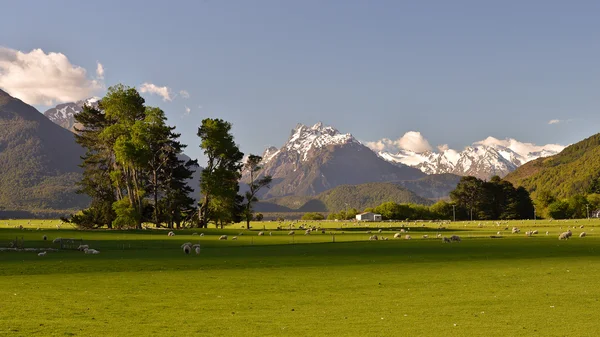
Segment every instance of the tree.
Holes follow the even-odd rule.
[[[203,197],[199,209],[199,227],[207,227],[209,221],[213,220],[217,223],[232,220],[236,217],[233,213],[238,212],[240,201],[238,197],[239,186],[238,182],[241,177],[242,160],[243,154],[235,143],[231,131],[231,124],[220,119],[207,118],[203,120],[197,134],[201,140],[200,146],[207,157],[207,166],[202,170],[200,186]]]
[[[556,219],[565,219],[570,217],[569,210],[569,205],[568,203],[564,201],[558,200],[548,205],[548,214],[551,218]]]
[[[249,176],[249,184],[248,182],[249,190],[245,194],[246,201],[245,206],[245,216],[248,230],[251,228],[250,223],[252,216],[252,204],[259,200],[256,196],[259,190],[264,187],[268,187],[272,180],[272,177],[268,175],[258,178],[257,177],[258,172],[262,169],[260,162],[262,161],[262,157],[255,155],[250,154],[244,165],[244,169],[248,172]]]
[[[475,177],[470,176],[462,177],[459,183],[455,189],[450,194],[451,200],[459,206],[463,207],[469,210],[470,214],[470,219],[473,220],[473,212],[476,210],[478,202],[482,195],[482,189],[483,181]]]
[[[322,215],[323,214],[312,212],[308,212],[310,213],[306,213],[300,218],[303,220],[322,220],[326,218]]]

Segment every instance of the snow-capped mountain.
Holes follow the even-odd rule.
[[[495,175],[502,177],[513,171],[518,167],[531,160],[556,154],[563,150],[564,146],[553,144],[538,146],[528,143],[522,143],[514,139],[499,140],[491,136],[484,140],[467,147],[462,152],[447,148],[441,148],[438,152],[428,151],[419,153],[408,150],[400,150],[396,153],[379,151],[378,155],[387,161],[392,163],[408,165],[419,169],[423,172],[428,174],[451,173],[459,175],[470,175],[485,179]]]
[[[357,140],[350,134],[344,134],[332,127],[318,123],[312,126],[299,124],[293,129],[287,142],[280,148],[270,147],[263,154],[263,169],[260,174],[273,176],[273,182],[270,189],[265,191],[268,197],[291,195],[315,195],[328,189],[345,184],[353,185],[370,182],[393,181],[412,179],[417,179],[426,175],[416,169],[400,164],[392,164],[380,158],[370,149]]]
[[[44,112],[44,115],[50,119],[53,122],[71,131],[75,131],[74,129],[76,122],[74,118],[75,115],[83,110],[83,106],[87,104],[93,107],[97,107],[100,98],[96,97],[92,97],[85,100],[75,102],[60,104],[55,107],[48,110]]]

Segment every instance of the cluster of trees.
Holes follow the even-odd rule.
[[[451,202],[441,200],[430,206],[408,203],[385,202],[375,208],[366,208],[364,212],[372,212],[380,214],[384,220],[418,220],[453,219],[460,220],[479,219],[484,220],[507,219],[528,219],[534,217],[534,207],[528,192],[522,187],[516,188],[509,182],[503,180],[496,176],[489,181],[484,181],[475,177],[463,177],[455,189],[451,193]],[[355,208],[349,211],[329,214],[328,219],[332,220],[336,219],[341,220],[353,219],[358,212]]]
[[[199,166],[195,160],[181,161],[180,157],[185,146],[178,141],[180,135],[174,132],[175,128],[166,124],[166,114],[158,108],[145,106],[145,102],[135,88],[118,85],[108,89],[108,93],[99,103],[98,109],[86,105],[74,119],[83,126],[77,130],[76,141],[86,149],[86,153],[82,158],[83,178],[79,185],[79,192],[91,196],[90,207],[71,217],[71,222],[84,227],[141,227],[142,222],[152,222],[159,226],[166,224],[169,228],[180,227],[183,222],[193,223],[200,227],[206,227],[210,221],[221,225],[246,219],[249,223],[253,216],[252,207],[259,189],[269,185],[271,177],[257,178],[261,157],[250,155],[246,163],[242,163],[243,156],[231,135],[231,124],[220,119],[204,119],[198,130],[200,145],[208,159],[207,167],[202,170],[200,184],[202,197],[197,210],[194,199],[190,195],[192,190],[185,181],[192,177],[194,167]],[[239,181],[244,168],[250,171],[249,191],[243,196],[239,195]]]
[[[549,218],[560,219],[585,218],[592,215],[592,214],[600,209],[600,193],[593,193],[586,195],[574,195],[568,198],[560,199],[556,198],[553,194],[547,191],[541,191],[537,193],[536,203],[537,211],[542,215]]]
[[[501,179],[497,176],[492,177],[489,181],[484,181],[475,177],[468,176],[462,178],[456,188],[450,194],[452,204],[456,205],[456,219],[477,219],[486,220],[503,219],[507,220],[512,219],[530,219],[534,217],[534,206],[528,191],[522,187],[515,188],[510,182]]]

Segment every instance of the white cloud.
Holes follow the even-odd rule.
[[[165,86],[161,87],[156,86],[156,85],[151,83],[145,82],[140,86],[140,90],[142,93],[146,93],[155,94],[161,96],[163,99],[163,101],[172,101],[171,94],[171,89]]]
[[[564,148],[564,146],[557,144],[548,144],[540,146],[532,143],[527,143],[521,142],[511,138],[500,140],[493,137],[489,137],[484,140],[474,143],[474,145],[501,146],[508,148],[518,154],[522,156],[527,157],[531,153],[546,151],[561,152]]]
[[[35,104],[51,106],[57,103],[77,101],[94,95],[104,87],[102,83],[97,80],[88,78],[86,69],[72,64],[63,53],[46,53],[39,48],[26,53],[5,47],[0,47],[0,88],[29,104]]]
[[[399,150],[407,150],[419,153],[433,150],[428,141],[422,136],[420,132],[412,131],[408,131],[403,136],[396,140],[391,140],[387,138],[384,138],[374,142],[367,142],[366,145],[372,149],[376,151],[382,151],[395,152]]]
[[[185,90],[181,90],[179,93],[179,95],[183,98],[187,99],[191,97],[190,96],[189,92]]]
[[[191,110],[188,106],[185,106],[185,114],[188,115],[190,114]]]
[[[97,79],[102,80],[104,79],[104,69],[103,65],[99,62],[97,62],[96,75]]]
[[[558,119],[553,119],[549,121],[548,124],[550,125],[554,124],[558,124],[562,121]]]

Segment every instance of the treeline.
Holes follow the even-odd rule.
[[[180,135],[174,131],[175,127],[167,125],[165,113],[161,109],[147,106],[135,88],[119,85],[109,88],[106,96],[99,101],[98,109],[86,105],[74,118],[82,127],[76,130],[76,141],[86,149],[86,154],[82,157],[83,179],[78,185],[80,193],[89,195],[92,199],[90,207],[71,217],[70,221],[82,227],[131,227],[140,228],[143,222],[154,222],[157,226],[180,227],[183,223],[205,228],[209,222],[221,225],[246,219],[248,225],[253,216],[252,204],[257,201],[256,192],[270,183],[271,177],[258,177],[261,157],[252,155],[242,164],[244,154],[240,151],[231,134],[231,124],[220,119],[204,119],[198,130],[199,143],[208,159],[207,167],[203,168],[199,183],[202,197],[198,206],[190,195],[192,190],[186,183],[198,165],[194,160],[185,161],[178,159],[186,146],[178,141]],[[239,182],[244,168],[250,175],[249,189],[244,196],[239,195]]]
[[[536,205],[539,214],[547,218],[560,219],[570,219],[591,217],[600,210],[600,193],[593,193],[586,195],[575,195],[568,198],[558,199],[551,193],[546,191],[542,191],[537,194]]]
[[[534,217],[534,206],[528,192],[522,187],[516,188],[509,182],[503,180],[496,176],[489,181],[484,181],[475,177],[462,177],[455,190],[450,193],[451,201],[440,201],[430,206],[407,203],[386,202],[374,208],[368,208],[363,211],[381,214],[384,220],[465,220],[530,219]],[[328,220],[351,220],[360,212],[355,209],[334,213],[329,213]]]

